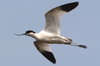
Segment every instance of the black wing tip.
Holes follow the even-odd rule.
[[[79,2],[73,2],[71,3],[70,3],[60,6],[62,10],[68,12],[72,10],[76,7],[78,6]]]
[[[54,64],[56,63],[56,60],[52,52],[45,51],[41,53],[44,55],[42,56],[44,56],[50,61]]]

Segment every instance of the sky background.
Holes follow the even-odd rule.
[[[0,66],[41,66],[100,66],[100,47],[99,49],[100,43],[100,4],[100,0],[0,0]],[[33,44],[34,39],[30,37],[24,36],[16,36],[12,33],[19,33],[17,34],[23,33],[27,30],[29,30],[30,29],[35,31],[38,32],[43,29],[43,28],[45,25],[45,19],[44,14],[49,10],[60,5],[66,4],[67,3],[74,2],[77,1],[79,2],[79,6],[77,8],[65,15],[63,17],[61,20],[61,33],[63,36],[72,38],[74,42],[81,44],[87,45],[89,47],[86,49],[84,49],[76,47],[64,45],[52,45],[52,49],[54,54],[57,61],[57,62],[55,65],[50,62],[41,55],[37,50]]]

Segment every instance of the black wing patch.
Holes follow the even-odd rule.
[[[44,57],[45,57],[50,61],[55,64],[56,62],[56,60],[52,52],[45,51],[43,52],[42,53]]]
[[[60,6],[62,10],[68,12],[72,10],[76,7],[77,7],[79,3],[77,2],[74,2],[70,3]]]

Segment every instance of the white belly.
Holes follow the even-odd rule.
[[[61,44],[69,43],[68,39],[64,37],[60,36],[59,35],[46,32],[45,32],[41,31],[43,32],[38,33],[38,39],[36,40],[48,43],[56,44],[54,43]]]

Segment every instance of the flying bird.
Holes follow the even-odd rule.
[[[64,14],[69,12],[77,7],[79,3],[77,2],[73,2],[71,3],[65,4],[54,8],[49,11],[45,14],[46,22],[45,28],[39,32],[37,34],[35,31],[31,30],[29,30],[22,34],[14,34],[18,36],[24,35],[32,37],[36,39],[36,41],[34,41],[34,44],[39,52],[46,58],[50,61],[55,64],[56,62],[56,60],[53,54],[51,49],[50,44],[63,44],[68,45],[75,46],[83,48],[87,48],[87,46],[78,44],[75,44],[72,40],[72,39],[62,36],[61,37],[60,30],[60,17],[64,15]]]

